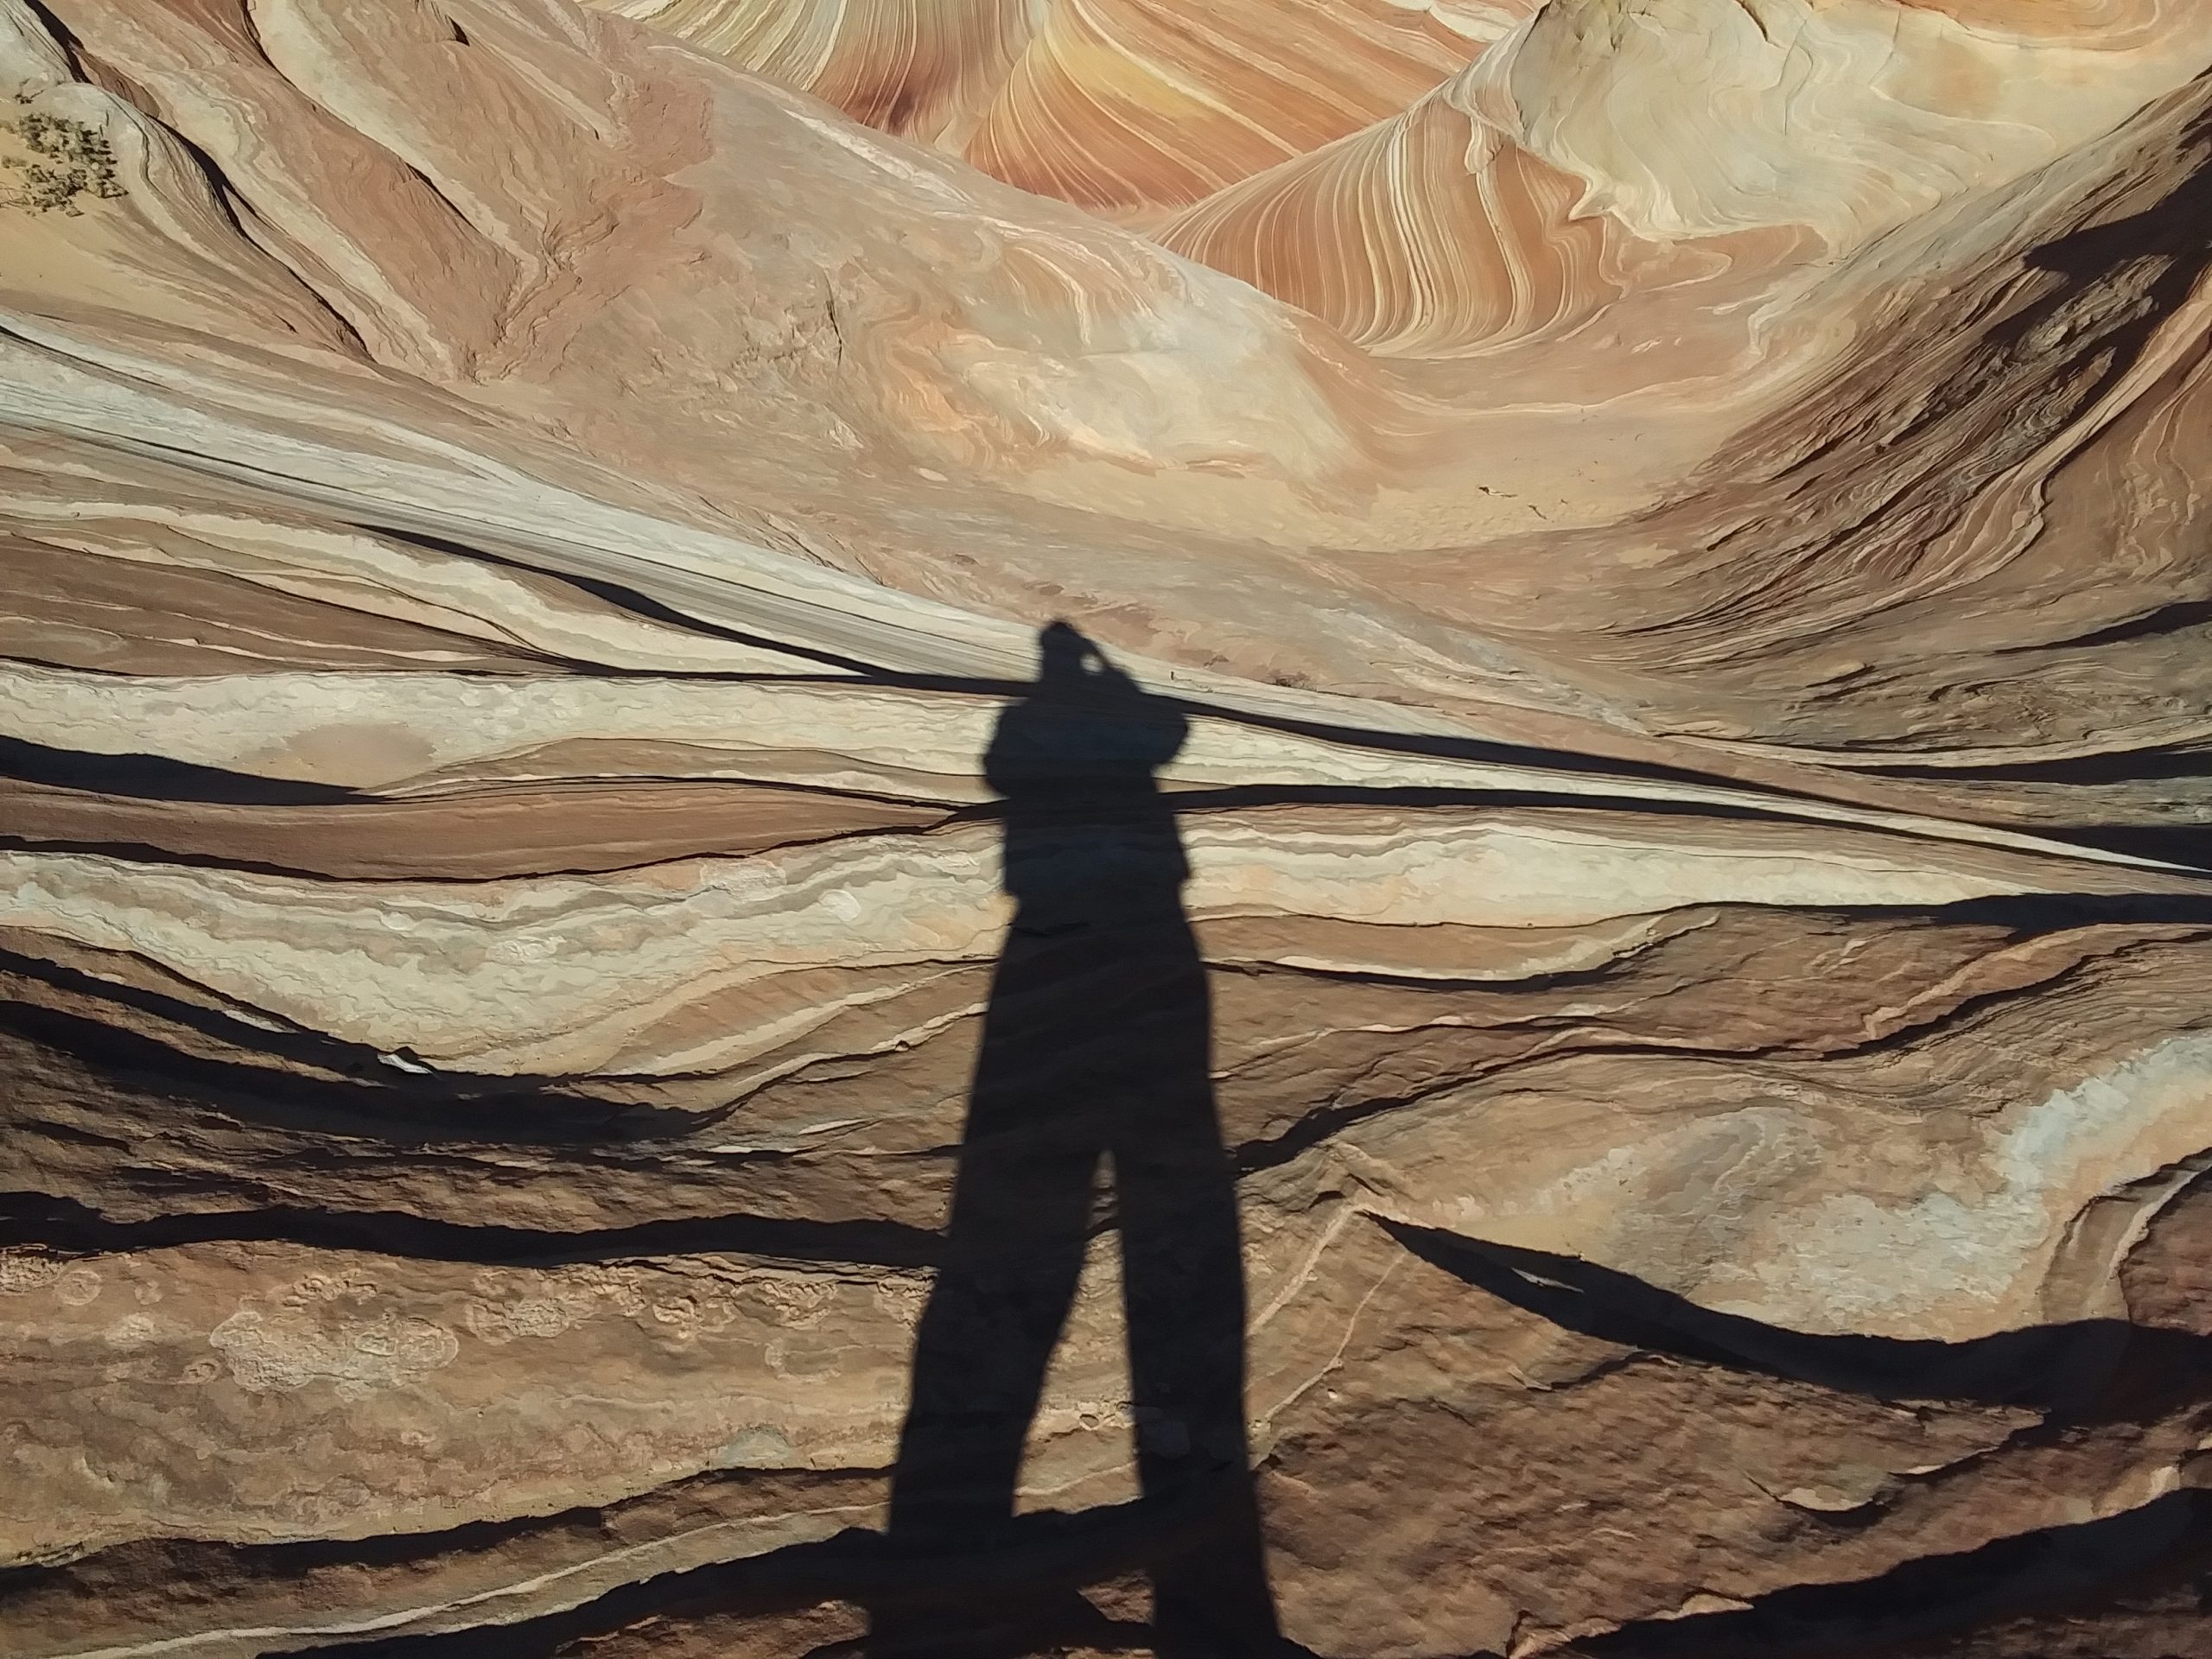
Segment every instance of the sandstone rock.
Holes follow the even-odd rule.
[[[938,1602],[1023,1609],[1028,1650],[1172,1652],[1191,1559],[1233,1579],[1230,1523],[1164,1504],[1161,1471],[1214,1457],[1256,1520],[1286,1650],[1364,1659],[1498,1654],[2183,1655],[2200,1645],[2212,1503],[2212,542],[2207,542],[2212,17],[2174,0],[0,0],[0,869],[1,1643],[10,1654],[829,1655],[876,1645],[912,1598],[914,1357],[965,1245],[945,1234],[979,1070],[1039,1099],[1175,1084],[1199,1104],[1243,1301],[1208,1364],[1243,1389],[1241,1451],[1131,1375],[1163,1262],[1198,1287],[1225,1262],[1147,1211],[1123,1142],[1095,1202],[1027,1243],[1068,1262],[1007,1529],[988,1560],[938,1560]],[[1109,941],[1023,982],[1016,939]],[[1112,1126],[1063,1123],[1028,1168],[1107,1145]]]

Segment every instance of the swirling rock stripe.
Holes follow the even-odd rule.
[[[1578,183],[1468,118],[1443,99],[1432,98],[1375,127],[1232,186],[1156,227],[1152,233],[1168,248],[1231,274],[1331,323],[1363,347],[1384,356],[1447,357],[1567,328],[1589,317],[1622,290],[1613,245],[1623,238],[1607,219],[1576,215]]]
[[[1441,120],[1419,153],[1475,193],[1453,232],[1526,248],[1448,306],[1388,314],[1442,359],[1382,359],[1253,289],[613,18],[539,0],[375,8],[321,0],[0,6],[5,86],[107,140],[124,195],[0,213],[0,1646],[24,1655],[809,1651],[849,1638],[893,1447],[1007,907],[981,754],[1049,616],[1071,612],[1192,724],[1173,767],[1247,1253],[1250,1415],[1284,1625],[1314,1652],[1782,1651],[1799,1616],[1941,1653],[2189,1652],[2202,1629],[2212,860],[2203,850],[2204,99],[2183,47],[2145,54],[1942,194],[1790,192],[1726,251],[1668,267],[1624,207],[1599,266],[1641,274],[1584,328],[1565,297],[1502,308],[1495,283],[1577,293],[1548,207],[1581,140],[1543,149],[1536,54],[1452,111],[1554,170],[1480,150]],[[1022,1503],[1126,1523],[1132,1427],[1110,1228],[1090,1259],[1034,1439]],[[1661,63],[1761,50],[1718,0]],[[1560,103],[1602,108],[1605,60],[1566,54]],[[1984,1621],[1954,1643],[1899,1614]]]

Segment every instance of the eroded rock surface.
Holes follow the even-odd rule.
[[[390,1653],[791,1656],[855,1651],[888,1573],[878,1539],[1012,899],[989,749],[1052,618],[1071,618],[1180,724],[1158,772],[1209,991],[1211,1086],[1243,1231],[1246,1422],[1277,1618],[1293,1649],[1344,1659],[1812,1653],[2155,1658],[2201,1651],[2212,1575],[2212,14],[2177,0],[0,0],[0,977],[1,1647],[27,1656]],[[1021,1467],[1022,1573],[1083,1588],[1062,1651],[1146,1650],[1147,1597],[1117,1214],[1103,1205]]]

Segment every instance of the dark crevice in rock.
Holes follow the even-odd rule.
[[[1875,1577],[1841,1584],[1798,1586],[1758,1597],[1748,1609],[1636,1623],[1566,1650],[1592,1659],[1811,1659],[1815,1656],[1870,1659],[1939,1655],[1949,1647],[1941,1638],[2023,1614],[2081,1618],[2128,1596],[2191,1579],[2202,1611],[2212,1611],[2212,1493],[2184,1489],[2114,1516],[2000,1539],[1970,1551],[1911,1560]],[[1993,1650],[2031,1654],[2033,1648],[2008,1646]]]
[[[542,1605],[563,1594],[560,1580],[601,1559],[679,1552],[702,1523],[862,1510],[880,1494],[882,1471],[873,1470],[732,1470],[702,1473],[619,1501],[540,1515],[467,1522],[442,1530],[269,1543],[232,1543],[194,1538],[148,1538],[116,1544],[65,1562],[0,1568],[0,1622],[32,1621],[41,1608],[55,1603],[100,1605],[118,1620],[160,1628],[163,1606],[201,1607],[216,1601],[280,1606],[298,1620],[290,1633],[307,1637],[323,1610],[337,1634],[345,1635],[349,1609],[366,1604],[385,1616],[419,1602],[428,1614],[452,1619],[474,1592],[488,1620],[518,1605],[507,1590],[546,1576]],[[808,1544],[770,1552],[759,1560],[811,1560],[823,1548]],[[473,1624],[455,1636],[456,1647],[482,1634]]]
[[[556,1145],[680,1138],[713,1122],[713,1116],[648,1107],[595,1096],[575,1087],[584,1079],[520,1074],[504,1076],[409,1070],[386,1062],[372,1048],[305,1031],[270,1031],[175,998],[0,950],[0,971],[69,995],[105,1002],[216,1042],[232,1052],[263,1052],[298,1070],[193,1054],[129,1027],[17,998],[0,1001],[0,1028],[72,1058],[118,1082],[138,1081],[162,1093],[183,1096],[238,1120],[329,1132],[336,1123],[354,1134],[397,1141]]]
[[[352,788],[240,773],[148,753],[108,753],[58,749],[18,738],[0,735],[0,774],[28,782],[97,794],[215,804],[294,806],[336,804],[370,799]]]
[[[321,871],[255,858],[221,856],[177,850],[143,842],[57,838],[0,834],[0,850],[19,850],[100,857],[140,864],[220,870],[289,880],[329,880]],[[421,877],[351,877],[351,880],[417,880]]]
[[[2189,155],[2188,169],[2152,203],[2125,217],[2083,226],[2034,248],[2024,259],[2029,268],[2057,277],[2030,304],[1992,331],[1988,340],[1999,350],[2026,360],[2054,336],[2093,372],[2075,407],[2090,410],[2140,363],[2167,323],[2188,303],[2212,259],[2202,227],[2212,215],[2212,116],[2199,112],[2183,126],[2174,148]],[[2159,262],[2158,271],[2136,303],[2101,314],[2082,297],[2106,296],[2128,268],[2153,260]]]
[[[2212,893],[2196,892],[2106,893],[2056,891],[1996,895],[1935,906],[1824,906],[1808,913],[1854,918],[1921,919],[1932,925],[1996,926],[2024,938],[2095,925],[2212,926]]]
[[[2062,824],[2037,826],[2037,833],[2049,838],[2133,858],[2147,859],[2193,870],[2212,872],[2212,826],[2121,826]]]
[[[179,849],[151,842],[0,833],[0,849],[94,855],[145,864],[239,872],[290,880],[341,881],[352,888],[435,882],[442,887],[484,886],[520,879],[601,878],[710,857],[734,861],[793,849],[819,849],[853,841],[926,836],[954,826],[958,818],[950,812],[936,821],[912,823],[886,823],[855,829],[784,836],[740,848],[708,844],[663,850],[627,862],[618,859],[587,861],[510,856],[497,871],[463,873],[422,867],[375,872],[351,871],[334,876],[327,867]],[[892,798],[815,789],[801,792],[846,801],[889,802]],[[463,813],[479,796],[457,792],[440,803]],[[394,798],[357,798],[347,804],[357,807],[389,806]],[[317,826],[307,823],[295,832],[304,844],[313,846]],[[550,806],[557,802],[558,786],[543,791]],[[748,785],[734,780],[728,784],[734,796]]]
[[[2141,617],[2063,642],[2065,648],[2104,645],[2201,627],[2212,623],[2212,601],[2177,601],[2160,607]],[[2198,754],[2194,770],[2162,774],[2202,778],[2212,774],[2212,755]]]
[[[883,683],[900,677],[861,660],[766,635],[726,626],[680,610],[628,585],[569,570],[550,569],[531,561],[493,552],[478,544],[461,543],[422,529],[390,523],[355,520],[347,526],[361,532],[448,556],[523,573],[534,582],[567,587],[615,610],[689,635],[706,638],[814,664],[831,671],[831,682],[849,684],[857,679]],[[588,664],[592,672],[607,677],[777,683],[791,677],[763,673],[676,673],[658,670],[629,670],[596,663]],[[1018,694],[1024,683],[1020,682],[985,682],[1004,695]]]
[[[1709,1309],[1624,1273],[1575,1257],[1491,1243],[1387,1218],[1384,1230],[1417,1256],[1516,1306],[1580,1334],[1676,1358],[1889,1400],[1967,1401],[2037,1409],[2063,1422],[2148,1421],[2177,1407],[2212,1400],[2212,1336],[2113,1319],[2093,1319],[2023,1329],[1965,1341],[1811,1334]]]
[[[1077,1593],[1081,1586],[1111,1580],[1174,1553],[1206,1548],[1211,1524],[1202,1502],[1171,1507],[1128,1503],[1070,1514],[1051,1511],[1020,1516],[989,1547],[953,1554],[907,1553],[893,1548],[880,1534],[855,1529],[823,1541],[790,1546],[750,1557],[670,1573],[622,1586],[581,1605],[535,1618],[435,1634],[314,1645],[269,1658],[340,1654],[357,1659],[550,1659],[575,1643],[652,1620],[668,1623],[785,1611],[830,1602],[951,1611],[1034,1609],[1011,1627],[1004,1659],[1071,1646],[1139,1640],[1143,1628],[1106,1618]],[[1310,1650],[1286,1640],[1268,1659],[1314,1659]],[[961,1659],[982,1659],[964,1647]]]
[[[1866,770],[1888,777],[1975,785],[1989,782],[2032,782],[2107,784],[2161,779],[2212,779],[2212,749],[2140,748],[2119,750],[2057,759],[1949,766],[1924,764],[1864,763]],[[2201,607],[2212,620],[2212,603]]]
[[[730,1255],[830,1264],[917,1267],[936,1261],[938,1236],[897,1222],[817,1220],[741,1215],[668,1219],[588,1232],[557,1232],[498,1225],[471,1225],[389,1211],[339,1211],[277,1208],[181,1213],[135,1222],[111,1220],[78,1201],[34,1192],[0,1192],[0,1245],[29,1245],[71,1254],[117,1254],[208,1243],[280,1243],[322,1250],[358,1251],[416,1259],[537,1268],[639,1257]]]
[[[1971,1020],[1978,1013],[2049,990],[2048,980],[1967,996],[1935,1008],[1914,1022],[1865,1040],[1814,1046],[1799,1040],[1748,1045],[1732,1048],[1605,1038],[1558,1044],[1535,1053],[1500,1058],[1494,1062],[1408,1091],[1324,1107],[1306,1114],[1276,1135],[1239,1144],[1235,1152],[1240,1173],[1278,1167],[1355,1125],[1467,1087],[1503,1085],[1524,1071],[1597,1056],[1612,1061],[1644,1060],[1683,1063],[1703,1058],[1741,1062],[1789,1058],[1832,1060],[1905,1052]],[[1548,1029],[1573,1030],[1575,1022],[1562,1020]],[[2066,969],[2058,969],[2050,978],[2063,978]]]

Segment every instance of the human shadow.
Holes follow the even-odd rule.
[[[984,1017],[942,1262],[916,1337],[910,1400],[892,1484],[887,1543],[904,1586],[871,1608],[872,1654],[1017,1654],[1092,1614],[1065,1575],[1056,1590],[1007,1569],[1022,1549],[1014,1508],[1025,1441],[1077,1285],[1106,1170],[1119,1242],[1140,1490],[1135,1556],[1153,1586],[1150,1647],[1172,1659],[1280,1653],[1250,1471],[1243,1399],[1245,1300],[1233,1169],[1224,1146],[1210,1075],[1211,1016],[1205,973],[1180,894],[1190,871],[1172,810],[1154,776],[1183,746],[1188,722],[1175,705],[1147,695],[1073,626],[1057,622],[1041,631],[1039,677],[1000,717],[984,768],[1003,804],[1004,887],[1015,903]]]

